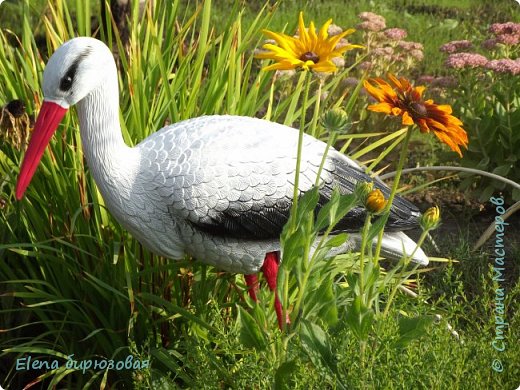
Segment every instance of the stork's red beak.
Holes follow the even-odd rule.
[[[44,101],[37,119],[35,125],[20,171],[16,188],[16,197],[19,201],[22,197],[31,180],[45,149],[67,110],[58,104],[48,101]]]

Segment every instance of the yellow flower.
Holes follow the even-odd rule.
[[[272,59],[276,61],[274,64],[264,67],[263,70],[283,70],[300,69],[308,71],[311,70],[317,72],[329,73],[337,70],[336,65],[332,62],[332,58],[341,57],[344,52],[357,48],[362,48],[362,46],[349,44],[337,46],[341,39],[355,31],[354,29],[349,29],[337,35],[328,37],[328,28],[332,22],[332,18],[328,20],[317,33],[313,22],[311,22],[309,28],[306,29],[303,18],[303,11],[299,13],[299,37],[294,37],[281,33],[277,33],[267,30],[263,30],[264,34],[276,41],[277,45],[269,43],[262,45],[268,51],[257,54],[255,57],[261,59]]]
[[[426,212],[421,216],[420,223],[421,227],[425,230],[432,230],[436,228],[439,224],[440,220],[440,212],[439,208],[437,206],[427,209]]]
[[[462,157],[460,146],[467,148],[468,140],[467,134],[462,127],[463,123],[457,118],[451,114],[452,112],[451,106],[447,105],[437,105],[431,99],[425,100],[421,97],[425,87],[423,86],[413,87],[408,80],[402,77],[398,79],[393,75],[389,73],[388,76],[390,83],[380,78],[376,78],[364,81],[364,86],[367,92],[379,102],[379,103],[368,106],[369,110],[395,116],[401,116],[403,125],[410,125],[417,124],[423,133],[433,131],[440,141],[448,145],[452,150],[456,152]]]
[[[383,193],[378,189],[370,191],[367,197],[365,202],[365,206],[368,211],[372,213],[377,213],[383,210],[386,206],[388,202],[384,197]]]

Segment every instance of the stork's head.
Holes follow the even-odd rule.
[[[68,41],[58,48],[48,61],[43,74],[43,88],[44,100],[34,128],[32,136],[21,167],[16,189],[16,199],[21,199],[35,171],[49,141],[69,107],[77,103],[105,82],[107,75],[112,75],[115,70],[115,64],[112,54],[106,45],[100,41],[93,38],[79,37]]]
[[[66,109],[78,102],[102,84],[109,69],[115,66],[112,54],[106,45],[97,39],[85,37],[79,37],[68,41],[58,48],[48,61],[43,74],[43,92],[45,101],[55,103]]]

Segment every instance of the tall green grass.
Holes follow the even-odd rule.
[[[58,383],[69,388],[117,386],[132,383],[135,375],[144,388],[151,388],[156,377],[175,377],[173,367],[184,365],[179,358],[186,349],[183,339],[194,337],[209,341],[221,334],[210,322],[206,308],[208,297],[216,302],[230,302],[226,306],[232,309],[240,295],[211,269],[197,264],[192,272],[183,272],[190,262],[173,263],[148,253],[114,222],[107,211],[83,160],[75,115],[69,115],[63,123],[60,135],[51,143],[24,201],[15,203],[13,190],[21,152],[3,144],[0,159],[4,193],[8,201],[1,214],[0,235],[2,310],[2,367],[6,367],[4,385],[21,388],[30,382],[42,382],[51,387]],[[181,10],[177,4],[159,4],[154,12],[148,10],[141,20],[135,6],[132,13],[131,43],[128,56],[110,22],[99,24],[110,28],[95,33],[120,53],[121,114],[125,139],[130,144],[136,143],[166,123],[207,113],[237,113],[252,115],[265,104],[270,81],[265,73],[252,73],[251,40],[259,40],[258,31],[268,22],[268,14],[261,12],[253,25],[241,26],[238,6],[233,10],[225,33],[216,33],[210,24],[211,3],[198,7],[193,16]],[[7,31],[1,31],[2,48],[0,54],[2,101],[18,98],[27,102],[29,112],[37,112],[34,102],[41,102],[40,90],[42,69],[46,58],[62,43],[73,36],[91,34],[91,2],[77,2],[74,18],[68,8],[70,2],[48,2],[39,30],[33,31],[27,0],[23,6],[23,31],[13,47],[9,43],[13,35]],[[95,358],[120,359],[130,353],[155,358],[154,368],[139,373],[96,370],[86,375],[80,371],[65,369],[66,356],[72,355],[78,360]],[[61,368],[54,371],[15,371],[15,359],[30,354],[45,358],[58,358]],[[41,53],[35,38],[36,34],[44,34],[49,49]],[[192,283],[200,284],[200,289],[190,289]],[[207,77],[218,69],[219,77]]]
[[[242,281],[231,275],[222,278],[214,270],[198,264],[192,265],[188,258],[176,264],[147,252],[113,221],[84,163],[75,115],[68,115],[62,124],[60,134],[53,140],[23,201],[15,203],[13,191],[21,153],[12,146],[2,145],[0,164],[7,203],[1,214],[2,335],[1,346],[7,384],[14,387],[43,382],[47,386],[87,387],[137,383],[148,389],[157,378],[191,385],[197,365],[183,360],[190,343],[205,344],[224,339],[223,328],[214,327],[215,317],[228,321],[236,317],[236,303],[243,299]],[[129,144],[134,144],[165,124],[208,113],[253,115],[270,105],[271,119],[291,123],[298,121],[300,109],[287,113],[284,102],[269,101],[272,82],[269,73],[257,72],[258,64],[253,62],[252,50],[260,43],[259,31],[266,26],[272,13],[262,10],[250,25],[241,25],[241,8],[237,4],[230,12],[223,32],[216,32],[211,23],[211,5],[209,1],[197,7],[192,14],[181,9],[178,2],[157,4],[155,11],[149,9],[140,19],[136,4],[132,12],[130,45],[127,54],[110,20],[100,23],[101,30],[94,32],[119,53],[122,118],[124,137]],[[92,28],[90,14],[95,7],[89,2],[77,2],[73,16],[66,1],[49,2],[37,30],[33,30],[28,1],[22,4],[22,34],[9,44],[14,35],[4,29],[0,35],[3,44],[0,55],[2,101],[17,98],[27,102],[29,112],[36,112],[42,100],[40,90],[42,70],[46,59],[64,41],[76,35],[90,35]],[[86,375],[79,370],[67,370],[65,366],[67,355],[79,360],[99,358],[122,359],[130,352],[154,360],[153,368],[138,373],[98,370]],[[16,371],[15,360],[28,355],[60,360],[60,368],[52,371]],[[35,36],[44,34],[48,49],[40,52]],[[286,102],[292,102],[294,93],[288,93]]]
[[[458,273],[448,273],[444,282],[450,297],[420,283],[418,301],[399,295],[387,319],[364,330],[365,311],[351,315],[359,269],[356,254],[346,254],[327,261],[315,261],[311,268],[293,259],[294,273],[284,270],[287,289],[280,291],[290,303],[300,302],[301,312],[293,312],[294,331],[281,333],[276,326],[271,293],[261,288],[259,305],[254,305],[246,294],[242,276],[222,274],[187,257],[176,262],[151,254],[124,231],[110,216],[84,162],[76,118],[73,112],[66,117],[45,155],[23,201],[14,201],[14,188],[22,151],[7,143],[0,145],[0,186],[6,205],[0,211],[0,385],[9,388],[39,387],[46,388],[271,388],[368,388],[400,387],[466,388],[468,383],[456,378],[470,371],[473,380],[485,387],[514,384],[516,356],[508,349],[511,370],[499,377],[479,369],[493,356],[485,345],[492,325],[487,320],[464,324],[466,348],[441,326],[428,328],[416,323],[407,328],[403,317],[424,318],[432,316],[431,302],[450,321],[457,325],[466,307]],[[178,1],[157,3],[140,18],[135,1],[132,12],[129,48],[124,48],[110,20],[102,21],[93,33],[119,53],[121,111],[124,139],[133,145],[167,123],[205,114],[223,113],[255,116],[268,115],[271,120],[296,126],[308,122],[319,97],[311,94],[304,108],[292,81],[272,79],[251,56],[262,40],[260,33],[288,3],[261,8],[244,22],[245,9],[235,1],[223,18],[210,1],[193,3],[193,9]],[[30,113],[36,113],[41,102],[41,76],[46,59],[62,42],[74,36],[92,34],[91,16],[98,14],[98,1],[70,2],[58,0],[46,2],[41,17],[35,21],[33,3],[26,0],[17,9],[21,16],[19,35],[0,29],[0,101],[24,99]],[[151,366],[145,370],[66,369],[67,358],[124,360],[130,353],[140,360],[151,359]],[[312,225],[304,221],[314,199],[303,200],[295,217],[301,225],[295,236],[284,236],[285,241],[307,240],[330,215],[325,213]],[[366,267],[379,303],[384,304],[387,294],[383,280],[394,285],[400,280],[397,275]],[[346,104],[347,98],[337,84],[349,70],[321,86],[330,95],[321,104],[322,110]],[[43,360],[59,360],[59,369],[16,371],[16,360],[29,356]],[[358,330],[365,336],[367,360],[360,364]],[[508,338],[518,340],[518,314],[512,315]],[[348,208],[344,199],[337,198],[328,211]],[[493,291],[486,284],[481,298],[489,304]],[[380,146],[397,140],[400,132],[383,137]],[[511,306],[519,293],[516,288],[509,296]],[[362,157],[374,148],[368,146],[355,156]],[[40,47],[38,37],[45,37],[45,49]],[[492,317],[490,307],[479,314]],[[348,135],[340,135],[341,142],[350,142]],[[444,377],[459,381],[452,387]]]

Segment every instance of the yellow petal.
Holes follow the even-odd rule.
[[[273,53],[271,52],[260,52],[256,54],[255,53],[254,58],[259,59],[273,59]]]
[[[311,66],[313,70],[317,72],[328,73],[334,72],[338,69],[337,68],[333,62],[329,61],[321,61],[316,64],[314,64]]]
[[[309,39],[306,27],[305,26],[303,18],[303,12],[300,12],[299,17],[298,30],[299,28],[299,37],[301,41],[304,45],[305,47],[309,47]]]
[[[279,46],[289,51],[290,51],[296,55],[297,51],[296,50],[296,39],[292,37],[288,36],[284,34],[272,32],[268,30],[264,30],[265,35],[275,40]],[[263,44],[264,49],[266,45],[275,46],[272,44]]]
[[[265,71],[276,70],[292,70],[300,67],[289,61],[280,61],[282,62],[277,62],[271,65],[270,65],[263,68],[261,69]]]
[[[292,52],[287,51],[286,49],[272,44],[266,44],[262,47],[267,50],[271,50],[275,55],[284,57],[295,57]]]
[[[349,44],[336,49],[335,49],[333,53],[338,53],[338,54],[355,49],[364,49],[365,47],[361,45],[353,44]]]
[[[330,19],[325,22],[325,23],[321,28],[319,32],[319,40],[326,40],[328,37],[328,28],[332,22],[332,19]]]
[[[315,26],[313,21],[311,21],[308,29],[308,33],[310,40],[310,45],[309,49],[312,49],[309,51],[311,51],[315,50],[318,39],[316,32]]]

